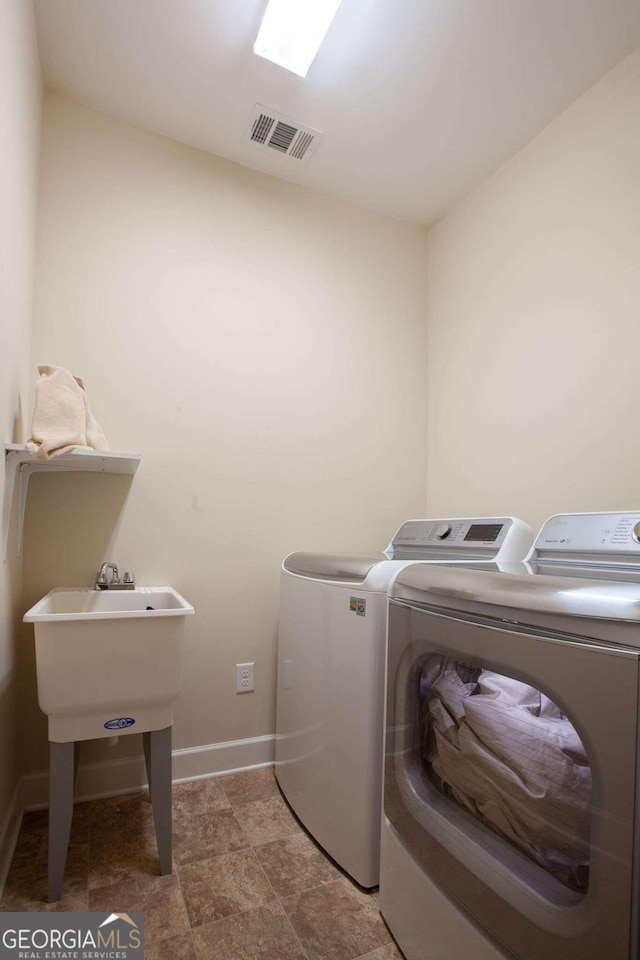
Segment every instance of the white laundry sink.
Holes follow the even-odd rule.
[[[49,719],[49,741],[64,742],[163,729],[173,723],[173,705],[181,686],[185,617],[194,613],[193,607],[172,587],[148,587],[131,590],[53,589],[24,615],[24,621],[34,623],[35,631],[38,696],[40,707]]]

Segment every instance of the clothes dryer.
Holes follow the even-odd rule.
[[[379,865],[385,648],[388,584],[393,575],[409,562],[454,562],[458,559],[499,563],[524,557],[533,541],[529,526],[514,518],[411,520],[402,525],[382,555],[356,556],[294,553],[285,558],[281,573],[275,775],[288,802],[311,834],[338,864],[365,888],[379,883]]]
[[[640,512],[559,515],[543,525],[527,563],[498,571],[419,565],[403,567],[390,587],[380,908],[407,960],[505,960],[604,960],[638,960],[640,939],[640,737]]]

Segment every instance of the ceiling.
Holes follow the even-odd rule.
[[[400,218],[431,224],[517,151],[628,53],[640,44],[640,2],[630,0],[344,0],[305,80],[252,54],[252,48],[267,0],[34,0],[44,84],[61,95],[134,124],[267,173]],[[307,165],[242,141],[255,102],[321,131],[325,138]]]

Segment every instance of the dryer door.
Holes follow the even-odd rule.
[[[522,960],[597,960],[635,956],[636,920],[632,897],[638,701],[638,651],[498,626],[390,602],[384,809],[387,817],[411,853],[463,908]]]

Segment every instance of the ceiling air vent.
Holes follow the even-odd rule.
[[[323,136],[319,131],[303,126],[285,116],[256,103],[246,131],[243,140],[271,153],[274,157],[278,155],[289,158],[299,163],[307,163],[317,148]]]

